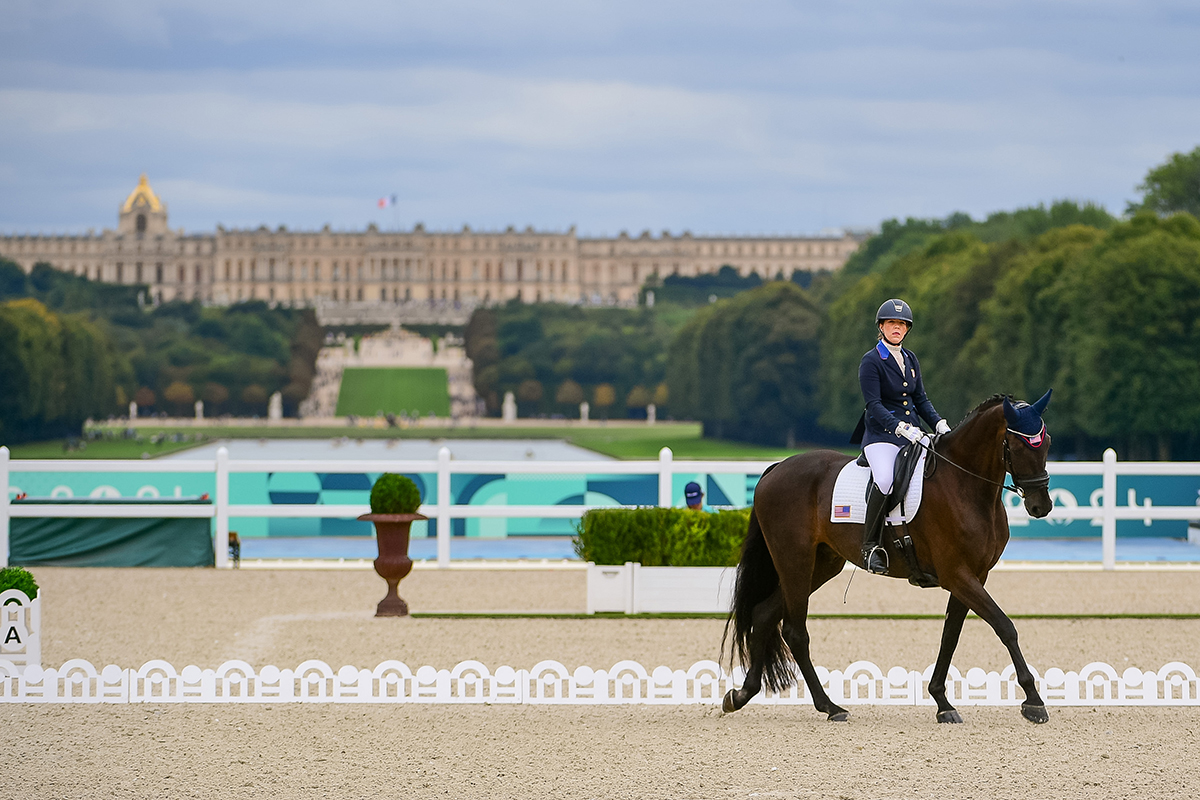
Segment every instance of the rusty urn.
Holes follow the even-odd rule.
[[[407,604],[398,594],[398,584],[411,571],[413,562],[408,554],[411,524],[415,521],[429,518],[416,512],[420,505],[420,494],[414,482],[405,476],[385,472],[376,481],[371,490],[371,513],[359,516],[358,520],[374,522],[379,556],[374,561],[374,569],[388,584],[387,594],[377,605],[376,616],[406,616],[409,612]]]

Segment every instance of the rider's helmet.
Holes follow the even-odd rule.
[[[905,321],[911,329],[913,322],[912,312],[908,304],[902,300],[898,299],[889,299],[882,304],[877,311],[876,320],[877,325],[883,321],[889,319]]]

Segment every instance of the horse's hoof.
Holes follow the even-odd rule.
[[[831,722],[847,722],[849,719],[849,712],[845,710],[839,709],[840,710],[833,711],[829,713],[827,719]]]
[[[734,700],[735,690],[730,689],[724,697],[722,704],[722,711],[725,713],[733,713],[739,709]]]
[[[1021,711],[1023,717],[1031,722],[1038,724],[1046,723],[1049,719],[1047,710],[1044,705],[1034,705],[1022,704]]]
[[[962,723],[963,719],[957,710],[953,709],[946,710],[937,712],[936,718],[938,723]]]

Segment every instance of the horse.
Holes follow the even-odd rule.
[[[1042,416],[1051,396],[1049,391],[1034,404],[1013,403],[1008,395],[993,395],[971,411],[956,428],[927,445],[926,476],[919,514],[907,525],[923,572],[933,571],[938,585],[949,593],[941,644],[927,691],[937,704],[936,720],[941,723],[961,723],[962,717],[946,698],[946,677],[968,610],[986,621],[1007,649],[1025,697],[1020,713],[1032,723],[1045,723],[1049,716],[1020,648],[1014,624],[984,588],[989,572],[1001,557],[1010,536],[1002,493],[1009,473],[1030,517],[1043,518],[1052,510],[1046,462],[1050,441]],[[797,455],[769,467],[758,483],[736,576],[732,606],[726,623],[722,652],[731,633],[730,664],[735,656],[746,669],[743,685],[726,693],[722,706],[726,714],[739,710],[765,686],[776,693],[790,687],[796,677],[788,661],[788,650],[800,669],[817,710],[836,722],[849,720],[849,712],[832,702],[820,683],[811,659],[807,620],[809,596],[841,571],[848,560],[862,568],[863,525],[831,522],[831,501],[836,476],[851,458],[835,451],[819,450]],[[889,577],[909,578],[909,566],[888,540]]]

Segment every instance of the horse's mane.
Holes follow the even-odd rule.
[[[968,412],[956,428],[965,424],[989,409],[1001,403],[1007,398],[1011,403],[1013,399],[1011,395],[1002,393],[997,393],[980,402],[975,408]]]

